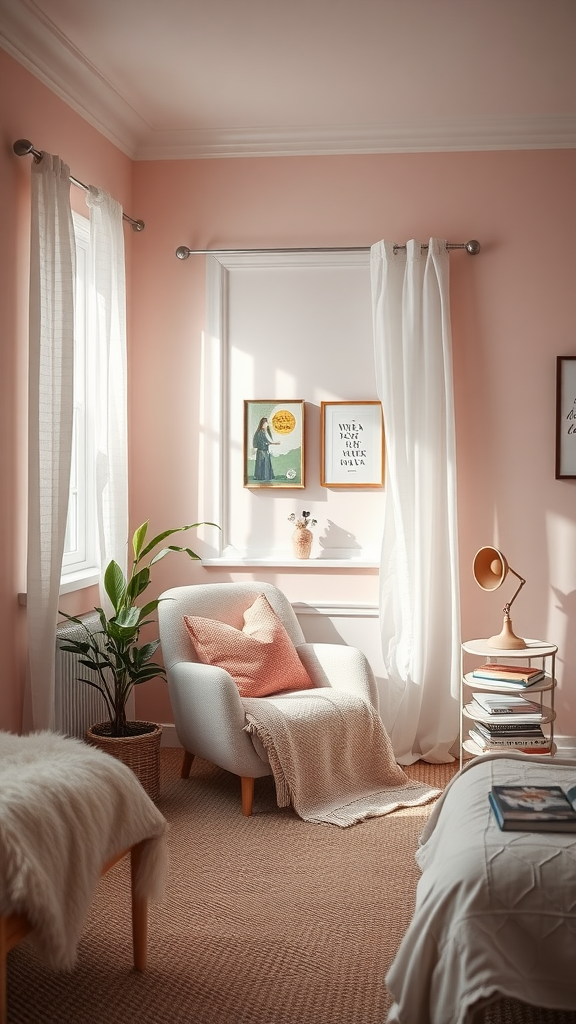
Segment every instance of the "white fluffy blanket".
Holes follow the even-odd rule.
[[[69,969],[73,964],[84,921],[103,867],[120,853],[138,842],[146,840],[136,882],[138,894],[155,900],[163,894],[166,870],[165,820],[140,785],[132,771],[111,756],[74,739],[49,732],[20,736],[0,731],[0,913],[26,915],[32,927],[31,938],[45,962],[54,968]]]
[[[246,731],[263,746],[275,778],[278,806],[292,805],[297,814],[306,821],[331,824],[346,827],[371,817],[384,815],[400,807],[424,804],[438,795],[439,790],[411,781],[395,761],[390,741],[377,712],[367,701],[355,695],[327,688],[266,698],[243,698],[247,721]],[[253,742],[257,752],[260,744]]]

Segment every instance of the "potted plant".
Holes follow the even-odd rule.
[[[87,732],[88,741],[105,749],[125,762],[132,768],[151,797],[155,800],[159,794],[159,751],[162,728],[154,723],[127,720],[126,705],[134,686],[159,677],[166,678],[165,668],[151,659],[160,645],[159,638],[139,644],[141,630],[152,622],[151,616],[158,608],[159,598],[138,606],[137,601],[150,584],[152,566],[173,551],[186,553],[193,560],[200,557],[188,548],[169,545],[157,550],[164,541],[175,534],[209,524],[198,523],[162,532],[147,542],[148,520],[133,533],[133,559],[130,574],[127,579],[116,561],[112,560],[104,572],[104,587],[114,612],[110,616],[101,608],[96,608],[102,628],[90,633],[80,618],[61,612],[64,617],[84,629],[84,640],[69,639],[62,643],[61,649],[77,655],[80,664],[93,675],[77,680],[99,690],[106,705],[109,720],[93,725]]]

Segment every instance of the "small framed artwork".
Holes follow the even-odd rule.
[[[556,479],[576,478],[576,356],[557,357],[556,404],[556,464],[555,475]]]
[[[304,488],[304,400],[279,401],[275,400],[245,400],[244,405],[244,486],[250,488]]]
[[[327,487],[382,487],[384,479],[384,429],[381,403],[377,401],[355,402],[321,402],[321,485]]]

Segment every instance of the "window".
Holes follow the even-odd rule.
[[[88,219],[73,212],[76,246],[75,323],[74,417],[69,505],[62,568],[61,593],[96,583],[99,576],[97,545],[95,474],[94,388],[89,386],[89,382],[94,380],[94,344],[90,334],[90,310],[95,299],[93,283],[91,278],[90,241],[90,224]]]

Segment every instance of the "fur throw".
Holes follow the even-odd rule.
[[[45,962],[53,968],[71,969],[84,922],[103,867],[115,856],[142,840],[146,840],[136,885],[139,894],[152,899],[162,896],[166,870],[165,819],[144,791],[133,772],[115,758],[76,739],[65,738],[49,731],[22,736],[0,731],[0,914],[24,914],[33,928],[30,937]]]
[[[398,808],[427,803],[439,795],[439,790],[410,780],[395,760],[390,741],[377,711],[369,702],[354,694],[323,687],[303,694],[280,694],[275,697],[242,699],[247,721],[246,731],[263,745],[275,779],[278,806],[292,805],[296,813],[306,821],[347,827],[371,817],[384,815]]]

